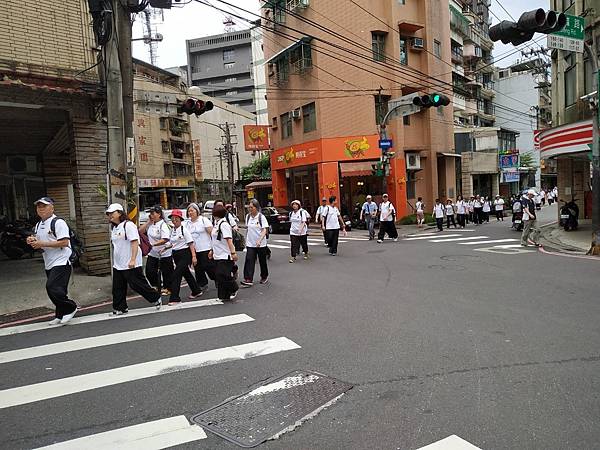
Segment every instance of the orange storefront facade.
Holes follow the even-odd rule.
[[[386,191],[401,217],[406,214],[406,182],[405,161],[400,158],[391,158],[390,175],[384,178],[371,176],[371,165],[379,161],[381,151],[378,147],[378,135],[353,136],[319,139],[274,150],[271,155],[271,162],[273,186],[273,202],[275,206],[285,206],[295,199],[301,200],[306,209],[313,214],[322,197],[336,196],[342,210],[351,213],[354,205],[362,202],[367,194],[373,194],[376,198]]]

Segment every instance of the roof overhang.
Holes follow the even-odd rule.
[[[308,43],[313,39],[310,37],[304,37],[293,43],[287,47],[281,50],[272,56],[267,60],[266,59],[265,63],[271,63],[286,53],[294,49],[303,44]]]
[[[398,22],[398,27],[400,31],[408,32],[409,33],[413,33],[420,30],[424,28],[424,25],[420,23],[411,21],[403,20],[402,20]]]
[[[440,156],[451,157],[458,158],[462,158],[462,155],[460,154],[445,152],[438,152],[437,155]]]

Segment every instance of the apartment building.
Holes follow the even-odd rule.
[[[447,92],[451,90],[449,10],[429,1],[375,2],[360,0],[351,3],[339,0],[320,0],[302,1],[269,0],[263,3],[264,43],[268,88],[268,108],[274,150],[271,154],[274,205],[287,205],[292,199],[299,199],[309,211],[314,210],[322,197],[337,196],[343,212],[349,212],[369,194],[377,196],[388,192],[398,211],[398,218],[410,212],[416,197],[423,197],[429,206],[436,198],[454,197],[456,193],[455,160],[452,135],[452,111],[450,107],[429,108],[404,117],[393,117],[385,130],[394,143],[389,175],[383,178],[372,175],[372,167],[380,158],[378,126],[390,103],[404,95],[419,93]],[[351,49],[353,53],[334,48],[331,44]],[[289,29],[306,30],[305,35]],[[429,78],[430,74],[436,74],[435,81]],[[323,17],[336,18],[328,22]],[[280,30],[291,36],[281,36]],[[314,27],[311,22],[325,27]]]
[[[251,30],[246,30],[227,32],[227,33],[199,38],[186,41],[188,68],[188,85],[199,87],[204,94],[218,99],[256,114],[256,107],[254,95],[254,82],[252,74],[252,47]]]
[[[101,122],[103,105],[105,100],[97,65],[97,52],[87,0],[60,2],[47,0],[28,0],[20,2],[5,2],[0,9],[0,82],[0,205],[0,214],[11,220],[35,220],[35,208],[32,202],[44,194],[55,198],[57,215],[66,218],[82,239],[85,249],[81,262],[83,268],[92,274],[103,274],[111,272],[105,215],[106,199],[99,194],[98,186],[106,185],[106,165],[107,139],[106,126]]]

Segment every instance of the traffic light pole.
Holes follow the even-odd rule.
[[[600,232],[600,140],[599,113],[598,109],[600,104],[600,96],[597,91],[600,85],[600,74],[598,71],[598,63],[597,54],[595,50],[596,43],[594,38],[592,45],[585,44],[584,48],[592,65],[592,70],[594,75],[593,80],[593,88],[596,92],[596,102],[592,104],[593,139],[592,140],[592,232],[596,234],[596,243],[600,238],[599,236]]]

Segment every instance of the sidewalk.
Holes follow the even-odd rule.
[[[578,230],[574,231],[566,231],[558,225],[558,205],[544,207],[538,214],[538,220],[540,224],[540,243],[546,248],[559,252],[568,254],[585,255],[589,249],[591,244],[592,236],[591,220],[580,220]]]

